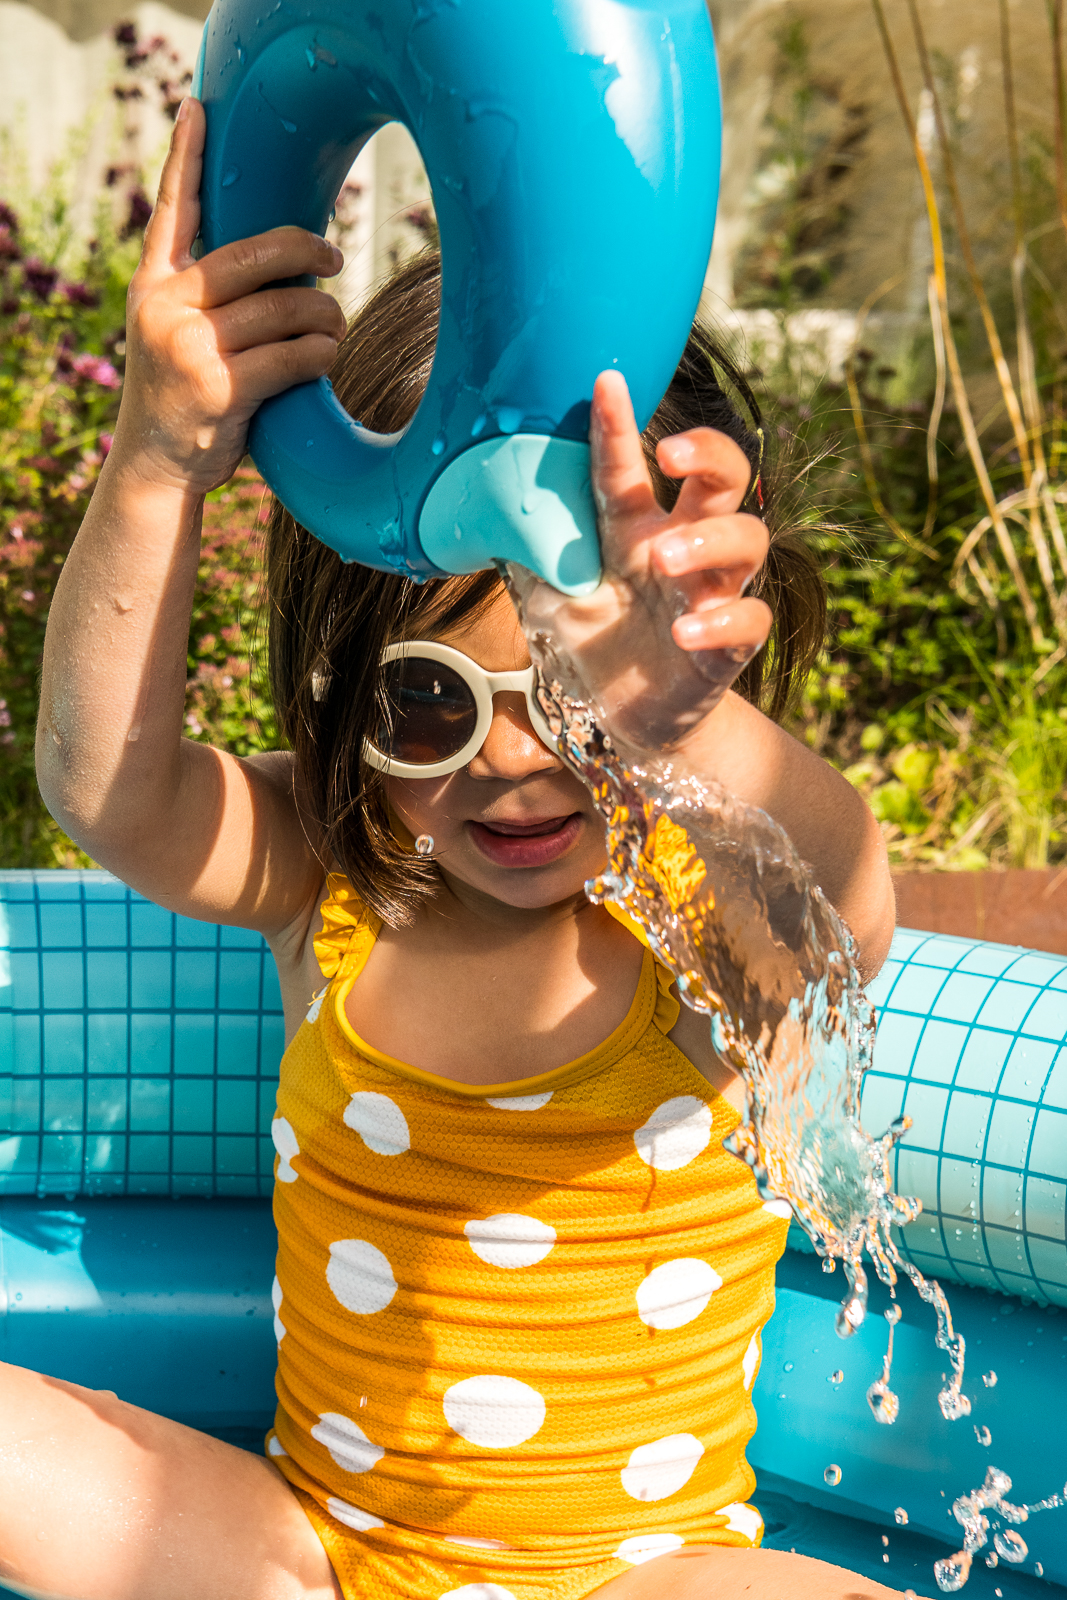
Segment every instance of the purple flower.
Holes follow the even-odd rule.
[[[132,190],[129,196],[129,211],[126,223],[123,229],[123,237],[128,238],[133,234],[144,229],[152,213],[152,206],[142,188]]]
[[[97,293],[84,283],[69,283],[63,286],[63,291],[69,303],[94,308],[99,304],[99,297]]]
[[[113,390],[121,387],[122,379],[112,364],[104,357],[88,353],[84,353],[73,358],[71,363],[72,369],[78,377],[88,379],[102,387]]]
[[[50,298],[59,276],[58,269],[41,262],[36,257],[23,262],[23,277],[25,285],[41,302],[45,302]]]
[[[21,251],[17,238],[17,227],[5,222],[0,216],[0,262],[7,261],[16,261],[21,259]],[[6,209],[0,202],[0,212]]]

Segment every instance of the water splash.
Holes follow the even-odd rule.
[[[725,1146],[751,1165],[763,1199],[786,1198],[828,1271],[841,1261],[848,1287],[836,1320],[838,1334],[849,1338],[865,1319],[869,1286],[861,1258],[866,1251],[880,1280],[894,1290],[902,1270],[937,1316],[936,1344],[949,1356],[950,1374],[938,1397],[942,1415],[951,1420],[970,1414],[970,1402],[962,1392],[965,1350],[941,1287],[900,1256],[890,1231],[916,1219],[921,1202],[892,1192],[890,1153],[911,1122],[902,1116],[878,1139],[866,1133],[859,1120],[861,1081],[873,1055],[874,1014],[856,971],[854,939],[806,868],[785,832],[769,815],[653,754],[627,760],[573,689],[582,689],[577,672],[546,626],[539,626],[531,576],[512,565],[506,575],[539,675],[538,700],[564,760],[588,787],[605,822],[608,869],[585,888],[593,903],[612,902],[643,927],[653,953],[675,974],[683,1002],[708,1018],[714,1049],[743,1077],[747,1115]],[[888,1365],[867,1394],[876,1417],[893,1422],[900,1406],[888,1386]]]
[[[934,1563],[934,1576],[943,1592],[957,1592],[967,1582],[974,1556],[987,1546],[992,1525],[993,1550],[986,1558],[986,1566],[995,1567],[1001,1559],[1014,1565],[1024,1561],[1028,1554],[1027,1544],[1016,1528],[1041,1511],[1058,1508],[1067,1504],[1067,1489],[1030,1505],[1016,1505],[1005,1499],[1012,1486],[1012,1479],[997,1467],[987,1469],[983,1485],[955,1501],[952,1508],[953,1515],[964,1531],[963,1549],[951,1557]]]

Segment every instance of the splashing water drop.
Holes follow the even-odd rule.
[[[982,1375],[983,1384],[988,1388],[994,1388],[998,1381],[996,1371],[991,1369],[989,1372]]]
[[[883,1534],[882,1539],[883,1546],[888,1546],[889,1540],[887,1535]]]
[[[1044,1575],[1044,1570],[1043,1565],[1040,1561],[1036,1561],[1034,1567],[1035,1575],[1040,1577]]]
[[[934,1565],[934,1576],[939,1588],[944,1592],[956,1592],[963,1588],[970,1574],[971,1558],[961,1553],[961,1555],[937,1561]]]
[[[435,842],[432,836],[427,834],[422,834],[415,840],[415,850],[417,854],[424,859],[432,856],[435,846]]]
[[[835,1464],[830,1464],[824,1470],[823,1477],[826,1484],[832,1487],[839,1485],[842,1479],[842,1472],[840,1467]]]
[[[1012,1529],[997,1529],[993,1534],[995,1550],[1001,1558],[1012,1563],[1020,1563],[1025,1560],[1028,1554],[1028,1548],[1026,1543],[1019,1534]]]
[[[987,1568],[994,1569],[999,1565],[999,1558],[996,1552],[990,1552],[985,1558],[985,1564]]]
[[[908,1512],[902,1507],[897,1507],[894,1512],[894,1517],[897,1524],[905,1527],[909,1521]]]
[[[986,1426],[981,1426],[975,1425],[974,1430],[976,1438],[979,1444],[986,1447],[990,1446],[992,1441],[990,1429]]]

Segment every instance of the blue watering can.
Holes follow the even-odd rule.
[[[714,228],[721,144],[721,112],[713,39],[703,0],[267,0],[216,0],[204,31],[194,86],[208,114],[200,231],[206,251],[285,223],[324,233],[336,196],[361,146],[384,124],[397,120],[410,130],[427,168],[440,231],[443,281],[438,343],[427,391],[410,426],[399,435],[377,435],[346,415],[326,379],[298,386],[264,403],[252,422],[248,449],[267,482],[299,522],[347,560],[421,579],[516,560],[569,594],[587,593],[600,581],[600,562],[587,442],[590,396],[597,373],[614,366],[629,382],[639,427],[646,425],[674,373],[699,300]]]

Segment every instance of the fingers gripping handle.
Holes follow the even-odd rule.
[[[588,590],[600,575],[595,516],[588,484],[587,413],[596,374],[614,365],[627,376],[639,425],[646,424],[674,372],[699,299],[714,226],[721,130],[714,48],[704,0],[674,0],[658,8],[634,0],[373,0],[306,0],[269,6],[268,0],[216,0],[205,30],[197,81],[209,123],[201,194],[206,249],[288,222],[323,233],[335,198],[362,143],[390,119],[408,126],[426,163],[442,240],[442,304],[436,352],[425,395],[410,425],[398,436],[375,435],[347,416],[324,379],[268,400],[253,421],[249,448],[264,477],[298,521],[347,559],[419,577],[484,568],[495,558],[518,560],[569,593]]]

